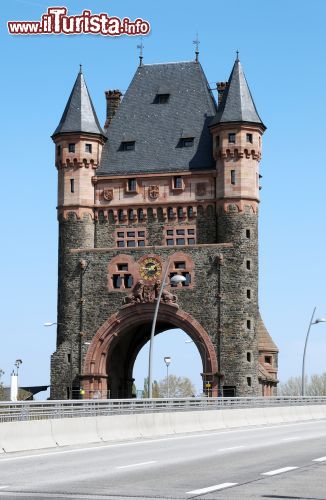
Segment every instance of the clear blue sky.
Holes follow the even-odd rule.
[[[147,19],[151,23],[152,33],[144,39],[144,61],[148,63],[191,60],[194,56],[193,41],[198,31],[200,40],[200,60],[211,85],[228,78],[237,48],[259,112],[268,128],[264,136],[260,217],[260,306],[265,323],[280,349],[280,380],[300,373],[303,342],[313,307],[317,305],[317,315],[326,317],[325,224],[325,196],[326,172],[324,156],[326,103],[325,36],[326,1],[322,0],[254,0],[226,2],[185,0],[160,2],[140,0],[103,1],[99,0],[69,0],[55,4],[66,6],[71,14],[78,14],[85,8],[122,17]],[[89,35],[69,36],[10,36],[5,25],[8,20],[38,20],[51,3],[40,0],[11,0],[1,4],[0,42],[2,47],[1,70],[1,216],[1,266],[0,367],[6,371],[4,382],[8,383],[15,358],[22,358],[21,383],[38,385],[49,383],[49,358],[55,347],[55,329],[43,328],[42,322],[56,319],[57,240],[56,203],[56,170],[54,166],[54,148],[50,136],[58,123],[81,63],[100,121],[104,124],[105,106],[104,91],[108,89],[126,89],[137,67],[139,38],[126,37],[110,38]],[[199,387],[198,373],[201,369],[194,345],[184,345],[185,335],[161,335],[156,344],[157,356],[155,379],[165,376],[163,356],[169,354],[172,358],[171,373],[190,375]],[[307,373],[320,373],[326,370],[326,324],[313,326],[307,360]],[[145,360],[137,364],[137,379],[142,386]]]

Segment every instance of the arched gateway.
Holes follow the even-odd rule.
[[[154,311],[154,304],[124,305],[117,313],[113,315],[99,328],[90,345],[85,359],[82,376],[82,387],[86,398],[99,394],[103,397],[120,398],[131,397],[133,380],[132,375],[134,363],[139,352],[144,345],[149,340]],[[168,304],[160,303],[156,334],[172,328],[181,328],[187,333],[197,346],[201,356],[203,365],[203,384],[210,382],[212,395],[217,395],[216,374],[218,370],[216,353],[212,342],[204,328],[191,316],[174,304]]]
[[[157,332],[179,326],[195,341],[202,358],[206,381],[212,383],[213,395],[236,396],[274,395],[277,382],[277,349],[260,318],[258,303],[258,213],[260,186],[259,164],[265,127],[258,114],[240,62],[237,56],[228,82],[219,82],[217,101],[210,89],[198,58],[188,62],[160,64],[140,64],[122,101],[120,90],[106,91],[107,118],[104,131],[99,123],[83,74],[79,73],[59,124],[52,137],[55,143],[55,159],[58,175],[59,261],[57,343],[51,366],[51,399],[79,397],[84,387],[86,397],[97,394],[124,397],[131,395],[132,370],[138,352],[149,338],[155,303],[163,276],[163,270],[168,266],[167,283],[176,275],[183,275],[183,283],[171,288],[167,285],[160,307]]]

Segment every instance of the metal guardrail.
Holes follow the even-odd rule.
[[[69,418],[103,416],[156,412],[217,410],[243,408],[252,408],[309,405],[317,405],[326,404],[326,397],[307,397],[264,397],[248,398],[244,397],[238,398],[191,398],[169,399],[126,399],[116,400],[112,399],[106,400],[65,400],[17,402],[0,402],[0,422]]]

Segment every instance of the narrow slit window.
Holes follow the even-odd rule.
[[[247,384],[250,388],[252,384],[252,382],[251,377],[247,377]]]
[[[247,322],[247,329],[250,330],[251,328],[251,320],[247,320],[246,324]]]
[[[247,361],[250,362],[251,362],[251,352],[247,352]]]
[[[247,270],[250,270],[251,268],[251,261],[249,260],[246,261],[246,266]]]
[[[75,186],[74,179],[70,179],[70,189],[71,193],[74,193],[75,191]]]
[[[251,290],[249,289],[248,288],[246,292],[247,298],[247,299],[251,299]]]
[[[231,170],[231,184],[234,185],[236,184],[236,174],[235,170]]]
[[[246,238],[250,239],[251,236],[250,229],[247,229],[246,232]]]

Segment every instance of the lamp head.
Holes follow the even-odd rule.
[[[43,325],[43,326],[48,327],[58,324],[55,322],[45,322]]]
[[[317,324],[317,323],[326,322],[326,318],[317,318],[314,323]]]
[[[182,283],[186,281],[186,278],[183,276],[178,274],[176,275],[175,275],[171,278],[170,283],[174,285],[178,285],[176,284]]]
[[[164,361],[167,367],[170,365],[171,361],[171,357],[167,356],[165,358],[164,356]]]

